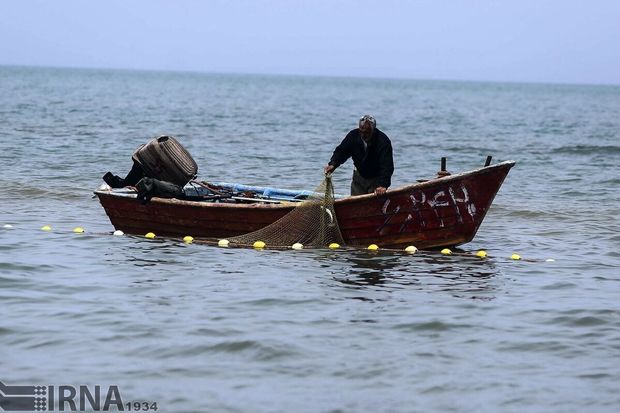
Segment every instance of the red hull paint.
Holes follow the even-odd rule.
[[[401,247],[407,245],[414,245],[419,248],[428,248],[459,245],[471,241],[475,235],[495,196],[514,162],[508,161],[499,164],[460,174],[389,190],[384,196],[367,195],[338,199],[335,204],[336,216],[346,244],[365,246],[374,243],[380,246]],[[293,208],[295,204],[238,204],[199,202],[154,198],[146,205],[140,204],[134,197],[107,191],[97,191],[96,194],[115,228],[131,234],[143,234],[150,232],[166,236],[181,236],[190,235],[194,237],[221,238],[243,234],[262,228],[283,216]]]

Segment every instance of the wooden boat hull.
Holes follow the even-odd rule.
[[[367,195],[338,199],[335,203],[336,216],[346,245],[366,246],[373,243],[385,247],[400,247],[412,244],[419,248],[430,248],[459,245],[471,241],[474,237],[500,187],[514,162],[508,161],[465,173],[431,180],[390,190],[383,196]],[[245,204],[202,202],[155,198],[145,205],[137,201],[134,194],[111,191],[95,191],[114,227],[130,234],[144,234],[150,231],[163,236],[181,236],[190,235],[196,238],[224,238],[251,232],[273,223],[294,208],[295,203],[263,203]]]

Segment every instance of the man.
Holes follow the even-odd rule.
[[[359,121],[358,128],[350,131],[339,145],[335,149],[330,161],[324,169],[326,174],[332,173],[336,168],[345,162],[348,158],[352,157],[355,166],[351,185],[351,196],[373,193],[379,195],[383,195],[391,184],[391,177],[394,171],[391,141],[383,132],[376,128],[376,120],[371,115],[364,115]]]

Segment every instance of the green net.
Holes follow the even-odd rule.
[[[265,242],[265,248],[289,248],[294,244],[301,244],[306,248],[324,248],[333,243],[344,244],[338,223],[334,207],[334,191],[331,177],[329,174],[306,200],[298,203],[292,211],[273,223],[263,228],[253,232],[234,237],[228,239],[230,246],[251,246],[257,241]]]

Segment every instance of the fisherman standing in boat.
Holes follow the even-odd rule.
[[[377,195],[383,195],[391,184],[391,177],[394,171],[391,141],[385,133],[376,128],[376,119],[369,115],[363,115],[359,121],[359,127],[350,131],[335,149],[329,162],[324,169],[325,174],[331,173],[351,157],[354,163],[354,168],[351,186],[351,196],[373,193]]]

